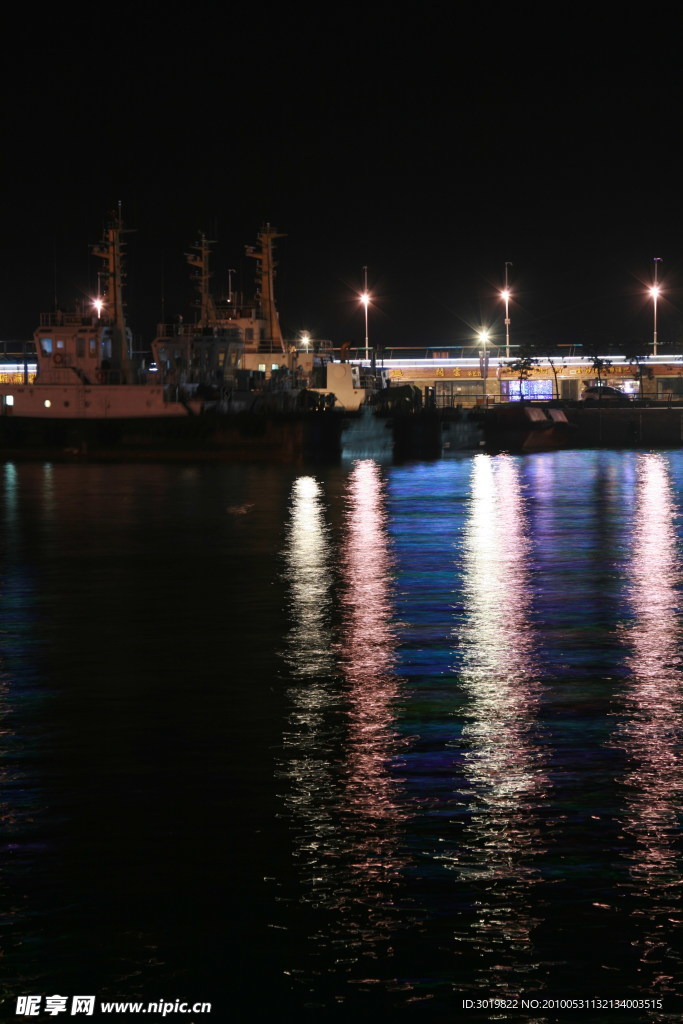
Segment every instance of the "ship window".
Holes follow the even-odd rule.
[[[14,404],[14,396],[10,394],[9,394],[4,397],[4,401],[6,406],[13,406]]]
[[[265,363],[262,363],[258,365],[258,370],[265,373],[266,367]]]
[[[96,339],[91,337],[88,341],[89,353],[90,356],[96,356]]]
[[[56,347],[58,351],[63,352],[65,347],[65,343],[64,340],[58,339],[56,343]]]
[[[85,356],[85,338],[79,336],[76,340],[76,353],[77,357],[81,358]]]
[[[49,356],[52,352],[53,342],[51,338],[45,338],[40,338],[40,342],[42,353]]]
[[[251,342],[254,340],[254,328],[245,328],[245,337],[246,341]]]
[[[279,365],[278,363],[275,363],[271,364],[271,369],[272,371],[276,371],[279,369]]]

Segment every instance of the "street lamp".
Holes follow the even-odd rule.
[[[363,266],[364,278],[364,290],[360,297],[360,302],[364,305],[365,328],[365,360],[369,359],[368,323],[368,309],[370,298],[367,288],[367,266]]]
[[[488,329],[482,328],[479,332],[479,338],[481,346],[481,350],[479,351],[480,371],[481,376],[484,380],[488,378],[488,366],[489,356],[487,348],[487,344],[489,339]]]
[[[510,261],[505,261],[505,289],[500,293],[505,303],[505,317],[506,339],[506,358],[510,358],[510,343],[509,328],[510,324],[509,309],[509,305],[510,293],[508,283],[508,267],[513,265]]]
[[[661,258],[654,258],[654,284],[650,291],[653,301],[653,355],[657,356],[657,302],[660,290],[658,283],[658,263],[662,261]]]

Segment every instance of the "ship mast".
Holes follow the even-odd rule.
[[[246,246],[246,254],[258,260],[259,264],[256,277],[263,316],[267,323],[269,337],[265,340],[271,352],[279,348],[283,353],[286,351],[279,324],[279,319],[274,297],[274,280],[276,264],[273,257],[273,239],[287,236],[277,232],[267,223],[257,235],[258,246]]]
[[[123,267],[123,258],[124,244],[122,236],[127,231],[123,227],[121,215],[121,203],[118,207],[105,231],[103,240],[92,248],[93,254],[105,261],[105,269],[99,273],[106,279],[105,294],[107,315],[110,325],[112,341],[112,370],[118,370],[124,383],[132,380],[132,371],[128,349],[128,335],[124,309],[123,292],[123,282],[125,275]]]
[[[198,324],[201,328],[208,328],[216,324],[217,317],[215,305],[211,295],[209,286],[211,275],[209,268],[210,252],[210,246],[216,243],[207,239],[205,235],[201,233],[200,240],[192,247],[193,251],[185,254],[188,264],[197,270],[192,276],[196,283],[199,294],[198,306],[200,311],[200,318]]]

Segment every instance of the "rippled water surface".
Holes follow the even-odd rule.
[[[615,1021],[680,1020],[683,990],[682,923],[683,689],[681,620],[683,453],[584,451],[523,456],[470,454],[433,463],[390,466],[366,458],[335,468],[2,465],[3,532],[0,541],[0,750],[2,996],[10,1020],[18,995],[89,992],[101,998],[211,1000],[213,1020],[413,1020]],[[585,1001],[574,1010],[542,1005],[545,1000]],[[637,1008],[637,1001],[661,1000],[661,1008]],[[476,1000],[505,1004],[476,1010]]]

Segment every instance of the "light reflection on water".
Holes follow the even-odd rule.
[[[293,487],[286,550],[291,607],[287,657],[293,673],[299,675],[323,676],[332,670],[334,663],[330,637],[330,613],[333,564],[321,485],[312,476],[302,476],[296,480]]]
[[[638,948],[644,982],[655,976],[659,990],[681,994],[681,897],[683,893],[680,853],[680,819],[683,790],[683,660],[681,654],[681,586],[683,579],[676,530],[678,516],[666,459],[654,453],[637,456],[635,524],[629,570],[628,602],[632,613],[622,633],[630,675],[622,699],[624,709],[615,742],[624,746],[629,760],[621,784],[625,790],[624,828],[634,845],[623,852],[629,861],[632,891],[637,900],[633,914],[645,922]]]
[[[403,865],[397,850],[403,817],[398,783],[389,769],[401,743],[395,725],[398,682],[395,672],[395,633],[391,595],[391,556],[387,537],[382,475],[373,460],[359,460],[349,473],[345,495],[344,524],[335,560],[318,482],[304,477],[294,483],[285,554],[286,572],[290,587],[292,628],[286,653],[295,683],[289,690],[290,710],[278,775],[290,782],[286,802],[296,840],[293,853],[298,865],[302,902],[320,912],[311,919],[309,941],[315,950],[329,953],[325,972],[340,978],[336,1001],[345,1002],[347,982],[364,989],[376,985],[377,962],[391,957],[391,934],[400,922],[391,895]],[[336,626],[329,620],[329,604],[336,592],[342,617]]]
[[[335,650],[336,665],[324,679],[302,663],[293,675],[321,685],[325,703],[318,732],[291,729],[305,690],[295,681],[282,761],[289,764],[291,828],[302,902],[326,911],[307,924],[314,953],[290,957],[290,966],[317,1008],[360,1005],[383,989],[393,1011],[414,1009],[417,1019],[447,1020],[461,1008],[461,997],[573,996],[587,992],[634,997],[646,981],[652,996],[675,992],[677,901],[681,883],[680,820],[682,802],[678,529],[674,487],[683,488],[683,456],[677,463],[677,484],[668,473],[671,457],[602,452],[549,454],[532,458],[478,455],[446,463],[381,468],[370,460],[355,463],[346,480],[343,527],[336,534],[325,525],[325,558],[319,549],[313,562],[326,576],[327,639],[309,648]],[[306,750],[309,768],[322,750],[317,792],[297,765],[295,749]],[[291,578],[292,609],[299,590]]]
[[[459,657],[460,683],[468,698],[462,735],[464,780],[468,786],[469,822],[462,835],[461,846],[453,858],[453,865],[464,878],[481,883],[476,916],[469,938],[482,956],[476,974],[494,995],[513,995],[524,982],[530,991],[529,960],[532,956],[531,933],[539,921],[529,913],[530,891],[540,875],[533,859],[543,848],[537,807],[547,799],[548,780],[537,720],[540,699],[539,669],[533,629],[533,588],[529,570],[532,546],[518,460],[505,456],[494,458],[479,454],[473,461],[470,508],[465,528],[463,597],[464,619],[452,633]],[[469,935],[456,926],[456,940],[463,942]],[[497,966],[491,975],[491,956]]]
[[[7,991],[98,991],[120,997],[215,993],[218,1015],[257,1020],[263,988],[291,997],[292,1020],[323,1022],[335,1008],[343,1019],[458,1021],[463,997],[500,995],[653,997],[681,990],[682,644],[680,617],[683,451],[652,454],[600,451],[519,457],[466,455],[443,462],[380,467],[373,459],[298,476],[293,468],[8,466],[1,478],[5,528],[0,537],[0,711],[8,713],[2,736],[0,811],[8,841],[0,854]],[[545,1015],[545,1020],[640,1021],[609,1010]],[[672,1007],[648,1020],[681,1019]]]
[[[315,889],[323,872],[330,845],[334,845],[336,793],[335,763],[337,739],[334,713],[340,699],[334,686],[335,638],[330,616],[333,566],[321,486],[312,476],[296,479],[293,487],[285,548],[286,575],[290,589],[290,628],[285,654],[295,683],[289,688],[290,708],[284,739],[287,758],[279,773],[291,783],[286,801],[297,822],[297,847],[294,854],[301,866],[301,870]]]

